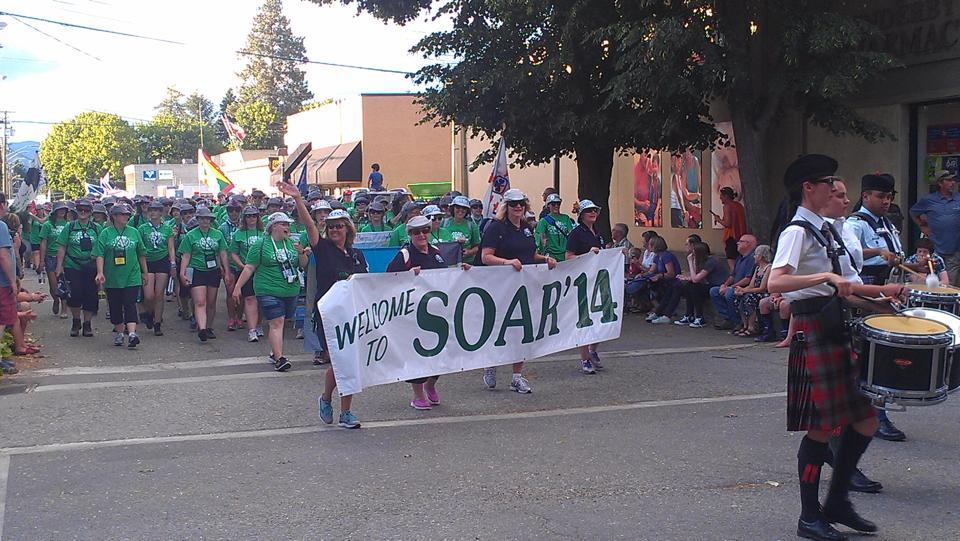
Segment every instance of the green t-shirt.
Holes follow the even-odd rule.
[[[479,245],[481,240],[479,229],[476,224],[467,219],[458,224],[451,219],[444,227],[448,230],[452,241],[458,242],[462,239],[464,239],[462,246],[464,250],[472,248]],[[474,258],[469,259],[464,258],[464,263],[473,264]]]
[[[41,220],[33,215],[29,215],[29,226],[28,239],[34,249],[39,250],[39,245],[41,238],[41,233],[44,220]]]
[[[128,225],[118,232],[117,228],[112,225],[101,231],[94,246],[93,257],[103,257],[103,272],[105,279],[104,288],[122,288],[142,285],[141,270],[138,257],[144,254],[144,245],[138,230]]]
[[[363,224],[359,228],[358,233],[373,232],[380,232],[393,231],[390,227],[383,222],[378,226],[374,226],[368,222]]]
[[[269,236],[264,236],[251,246],[246,257],[246,263],[256,267],[253,279],[254,290],[257,295],[269,295],[279,297],[296,297],[300,292],[300,282],[298,278],[298,255],[290,239],[285,239],[280,242],[273,241]],[[284,275],[284,269],[294,277],[291,283]]]
[[[238,230],[234,232],[232,241],[229,246],[229,251],[238,255],[241,262],[246,263],[246,258],[251,246],[266,235],[265,231],[254,229],[248,229],[244,230]],[[237,268],[232,263],[232,268]]]
[[[92,255],[94,244],[102,229],[91,220],[86,225],[82,225],[78,222],[68,222],[56,239],[57,246],[65,246],[65,254],[63,262],[63,267],[81,271],[84,265],[92,261]],[[84,239],[88,239],[88,249],[83,250]]]
[[[138,230],[145,246],[145,257],[148,262],[153,262],[169,258],[167,247],[168,247],[167,240],[173,236],[173,230],[171,226],[165,223],[155,226],[150,221],[139,226]]]
[[[41,240],[46,240],[47,244],[45,256],[52,257],[57,255],[58,244],[57,241],[62,231],[68,223],[67,221],[53,222],[49,220],[42,225],[40,236]],[[54,269],[48,269],[51,273]]]
[[[566,236],[574,229],[575,225],[569,217],[563,214],[550,214],[549,216],[555,221],[556,225],[550,224],[546,216],[538,222],[534,232],[538,253],[552,257],[557,261],[564,261],[566,250]],[[544,244],[542,237],[547,238]]]
[[[191,257],[188,266],[199,271],[219,270],[220,262],[218,255],[220,251],[225,251],[227,247],[222,232],[212,227],[205,234],[200,227],[195,228],[184,235],[177,252],[183,254],[189,253]]]
[[[404,245],[409,241],[409,237],[405,230],[405,224],[398,224],[393,230],[390,236],[390,246],[398,247]]]
[[[443,242],[449,242],[453,241],[451,233],[448,229],[441,227],[439,229],[430,233],[429,238],[429,242],[434,245]]]

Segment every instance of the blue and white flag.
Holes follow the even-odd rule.
[[[301,195],[305,198],[308,194],[307,175],[307,170],[308,160],[305,160],[298,180],[297,187]]]
[[[510,189],[510,185],[506,152],[505,141],[502,137],[499,144],[498,152],[488,181],[488,186],[483,201],[483,218],[493,218],[503,198],[503,194]]]

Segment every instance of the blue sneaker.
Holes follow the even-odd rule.
[[[590,359],[580,360],[581,367],[581,371],[585,374],[595,374],[596,372]]]
[[[321,395],[318,399],[318,414],[323,423],[328,424],[332,424],[333,418],[332,403],[323,399]]]
[[[603,370],[604,368],[599,357],[598,353],[596,351],[592,351],[588,354],[590,354],[590,359],[595,370]]]
[[[342,428],[353,429],[360,428],[361,425],[357,418],[349,411],[344,411],[340,413],[338,426]]]
[[[198,325],[196,321],[195,317],[191,317],[190,320],[190,329],[191,331],[195,331],[198,329]]]

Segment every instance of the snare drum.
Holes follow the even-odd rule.
[[[960,389],[960,317],[953,314],[940,310],[932,309],[915,308],[902,311],[902,313],[910,316],[931,319],[948,326],[954,335],[954,341],[952,347],[948,349],[947,382],[948,394]]]
[[[940,286],[932,289],[924,284],[912,284],[905,284],[908,290],[907,307],[916,307],[931,308],[941,310],[952,313],[956,315],[960,315],[960,289],[952,286]]]
[[[933,320],[902,315],[890,315],[870,315],[858,323],[860,366],[860,387],[862,392],[873,400],[881,403],[892,402],[904,405],[930,405],[940,403],[947,398],[946,374],[949,350],[954,344],[954,334],[947,325]]]

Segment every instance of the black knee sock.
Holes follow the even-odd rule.
[[[840,438],[839,448],[834,458],[833,473],[827,498],[827,506],[841,504],[847,501],[850,481],[860,459],[873,438],[862,435],[851,427],[846,427]]]
[[[798,470],[801,505],[801,519],[810,522],[820,519],[821,515],[819,500],[819,486],[822,466],[829,451],[826,443],[816,441],[805,436],[801,442],[798,452]]]

